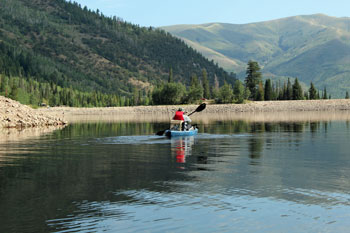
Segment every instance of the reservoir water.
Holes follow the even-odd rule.
[[[295,121],[288,120],[280,121],[276,120],[250,121],[225,118],[220,120],[211,120],[199,124],[199,134],[191,137],[170,138],[155,136],[155,132],[166,129],[167,123],[127,121],[75,122],[64,128],[49,133],[17,140],[0,141],[0,232],[153,232],[349,232],[350,225],[350,122],[346,120],[313,120],[307,119]]]

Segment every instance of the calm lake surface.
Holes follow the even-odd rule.
[[[0,141],[0,232],[143,232],[349,232],[350,226],[350,122],[343,120],[311,120],[262,122],[224,119],[200,124],[198,136],[168,139],[153,134],[168,127],[166,123],[138,122],[77,122],[48,134],[21,140]]]

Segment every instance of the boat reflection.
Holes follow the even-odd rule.
[[[177,137],[171,138],[171,153],[174,158],[176,158],[176,162],[182,164],[184,164],[186,161],[186,157],[190,156],[191,155],[192,147],[194,144],[194,136],[187,136],[183,137]]]

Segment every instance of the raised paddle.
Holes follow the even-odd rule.
[[[206,103],[203,103],[197,107],[195,111],[194,111],[187,116],[189,116],[195,113],[195,112],[199,112],[203,111],[206,107]]]
[[[195,112],[199,112],[203,111],[206,107],[206,103],[203,103],[197,107],[196,110],[195,110],[191,113],[187,116],[189,116],[195,113]],[[162,136],[167,129],[165,130],[163,130],[156,133],[156,135],[161,136]]]

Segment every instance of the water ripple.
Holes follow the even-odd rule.
[[[201,140],[224,139],[248,137],[252,136],[248,134],[208,134],[202,133],[204,134],[199,134],[195,136],[181,137],[170,138],[151,135],[126,136],[107,137],[94,139],[95,140],[90,142],[92,143],[101,144],[167,144],[171,142],[172,141],[189,138],[193,138],[197,140]]]

